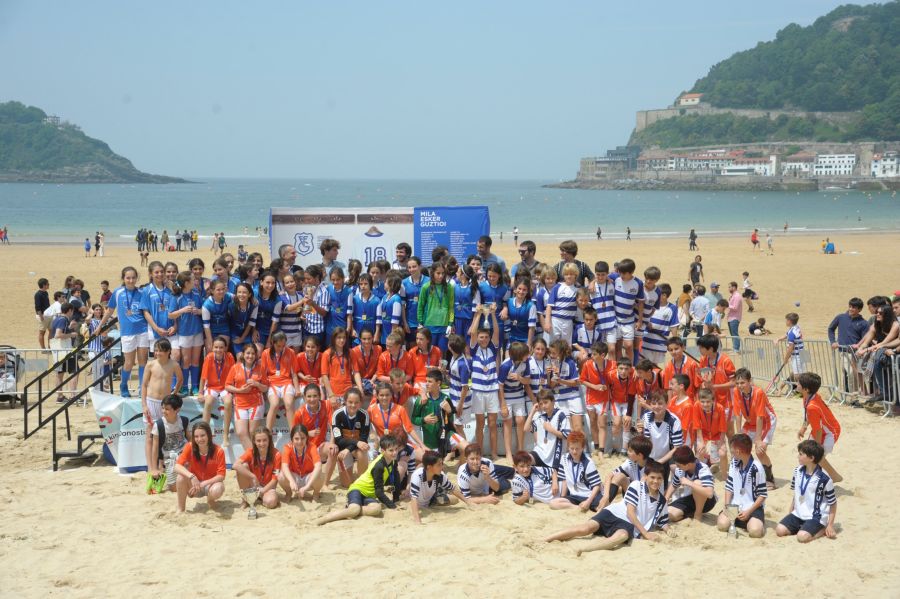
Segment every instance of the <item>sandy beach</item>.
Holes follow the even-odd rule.
[[[831,461],[846,479],[838,487],[838,540],[819,540],[807,546],[774,536],[774,526],[790,507],[789,477],[796,464],[796,432],[802,420],[801,400],[773,397],[779,425],[771,451],[778,486],[766,504],[767,534],[763,540],[729,539],[715,530],[711,514],[702,525],[678,524],[676,537],[659,544],[639,540],[618,551],[574,557],[579,542],[545,545],[540,538],[588,517],[576,510],[558,512],[541,505],[518,507],[507,497],[497,506],[460,507],[426,513],[423,526],[413,525],[408,509],[318,528],[311,523],[318,515],[344,506],[344,491],[324,492],[321,504],[291,503],[249,522],[242,510],[233,473],[226,476],[226,497],[216,512],[189,500],[187,514],[176,514],[174,495],[146,496],[144,490],[145,474],[122,476],[103,460],[93,464],[63,462],[60,472],[51,472],[49,430],[23,442],[21,410],[0,409],[0,468],[5,473],[0,495],[5,520],[0,530],[0,558],[6,566],[3,597],[92,597],[120,592],[138,597],[179,592],[204,597],[245,596],[281,597],[313,587],[319,595],[383,597],[409,596],[492,597],[578,593],[611,585],[637,596],[693,597],[748,588],[760,596],[897,597],[900,578],[890,546],[900,535],[900,523],[888,513],[894,506],[885,482],[898,468],[890,458],[900,452],[895,420],[882,420],[865,410],[834,406],[844,431]],[[835,238],[840,255],[822,255],[819,236],[777,236],[774,256],[752,251],[748,238],[699,239],[706,284],[717,280],[723,290],[746,269],[759,296],[756,313],[743,315],[742,336],[752,317],[764,316],[777,336],[784,332],[783,314],[797,310],[806,339],[826,339],[826,326],[852,296],[890,295],[899,285],[896,263],[897,234]],[[140,264],[134,247],[108,245],[105,258],[84,258],[79,246],[0,246],[0,278],[6,287],[0,342],[30,349],[37,344],[32,298],[38,277],[47,277],[56,291],[69,273],[83,279],[94,300],[99,299],[99,280],[108,279],[115,288],[121,266]],[[638,237],[631,241],[581,242],[578,258],[588,261],[634,258],[640,272],[656,264],[675,290],[688,280],[688,240],[645,240]],[[97,429],[92,408],[72,407],[73,434]],[[518,261],[515,246],[508,236],[492,248],[511,265]],[[537,259],[555,264],[560,258],[555,244],[538,244]],[[211,265],[212,253],[204,251],[164,255],[181,264],[198,255]],[[619,458],[607,458],[597,464],[602,476],[620,463]],[[716,483],[720,505],[724,493],[724,484]],[[550,586],[536,591],[537,580]]]

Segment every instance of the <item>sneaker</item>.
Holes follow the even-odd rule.
[[[187,396],[189,394],[189,390],[188,387],[183,387],[179,390],[179,394],[183,396]]]
[[[131,398],[131,396],[130,392],[126,389],[120,391],[120,396],[124,398]]]
[[[199,394],[199,388],[197,387],[193,387],[191,390],[191,395],[194,396],[198,396]]]

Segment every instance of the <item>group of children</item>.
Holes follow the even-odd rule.
[[[219,454],[208,423],[214,410],[222,410],[226,445],[232,424],[245,452],[234,466],[241,487],[260,487],[262,503],[274,508],[280,497],[316,499],[338,470],[339,482],[349,489],[347,509],[327,515],[322,522],[377,512],[409,496],[415,521],[422,507],[457,503],[496,503],[507,490],[518,505],[537,500],[556,508],[574,507],[599,512],[588,525],[552,536],[551,540],[598,532],[607,538],[598,548],[615,546],[633,537],[655,538],[652,528],[666,529],[669,519],[697,518],[714,508],[713,476],[726,479],[725,504],[737,503],[739,514],[719,516],[758,537],[765,531],[761,510],[774,479],[767,451],[777,422],[771,403],[746,369],[736,370],[714,334],[698,338],[699,361],[686,354],[682,338],[669,335],[678,315],[658,268],[650,267],[639,280],[632,259],[620,260],[612,274],[606,262],[596,263],[594,281],[578,287],[579,267],[565,263],[559,283],[554,268],[539,268],[510,282],[496,262],[482,270],[477,256],[463,265],[436,261],[425,276],[418,258],[408,258],[406,279],[377,261],[364,273],[351,262],[349,282],[339,264],[309,266],[300,276],[278,261],[263,272],[252,254],[235,277],[225,255],[215,262],[216,279],[205,281],[201,262],[182,273],[156,262],[150,265],[151,284],[140,290],[135,269],[123,269],[123,285],[113,293],[105,319],[118,314],[125,357],[122,392],[126,395],[130,365],[146,363],[149,340],[154,339],[155,357],[141,383],[141,398],[148,425],[147,458],[156,486],[164,471],[183,508],[186,497],[205,497],[213,504],[222,494]],[[824,455],[840,434],[839,426],[818,394],[818,376],[806,373],[796,376],[813,439]],[[179,425],[174,390],[202,397],[205,418],[188,434]],[[812,515],[833,522],[833,496],[824,491],[813,512],[807,497],[795,501],[794,516],[805,523]],[[810,444],[805,445],[815,477],[823,489],[841,478]],[[592,457],[626,453],[627,460],[602,480]],[[291,426],[289,443],[276,452],[271,432],[280,413]],[[443,472],[444,459],[459,457],[458,489]],[[499,427],[512,467],[498,465]],[[487,424],[491,459],[481,455]],[[810,480],[798,469],[795,475],[805,490]],[[834,535],[830,524],[812,533]],[[527,432],[532,432],[534,448],[526,450]],[[180,453],[173,449],[179,437],[185,441]],[[612,503],[621,489],[625,502]]]

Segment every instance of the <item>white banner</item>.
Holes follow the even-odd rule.
[[[413,223],[413,207],[389,208],[272,208],[270,214],[270,250],[273,257],[277,255],[278,248],[285,244],[293,246],[298,253],[297,264],[305,266],[323,262],[319,246],[324,239],[335,239],[342,245],[337,259],[345,264],[351,258],[356,258],[365,265],[380,259],[391,261],[395,260],[395,246],[401,242],[408,242],[412,247],[414,238]]]
[[[145,445],[147,426],[143,416],[140,399],[132,398],[126,399],[119,396],[91,389],[91,399],[106,446],[119,469],[128,472],[146,470]],[[194,397],[187,397],[179,414],[188,418],[190,427],[196,422],[202,419],[202,404]],[[273,433],[275,444],[279,450],[287,441],[289,436],[289,427],[282,407],[279,411]],[[232,427],[229,446],[225,448],[227,464],[230,466],[244,451]],[[223,406],[219,404],[218,409],[211,414],[211,424],[215,443],[221,445],[223,436],[222,416]]]

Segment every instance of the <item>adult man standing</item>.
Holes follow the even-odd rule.
[[[727,317],[727,324],[732,340],[734,351],[740,351],[739,325],[742,317],[743,300],[741,294],[738,290],[738,284],[733,281],[729,283],[729,295]]]
[[[536,273],[539,263],[535,258],[536,250],[536,245],[533,241],[525,240],[519,246],[518,251],[522,261],[512,266],[510,275],[512,279],[516,279],[517,273],[529,272],[533,284],[537,284],[536,277]]]
[[[694,261],[690,264],[689,271],[689,278],[693,286],[698,285],[704,279],[702,261],[702,256],[696,255]]]
[[[346,276],[347,269],[345,264],[337,260],[337,256],[341,246],[339,241],[335,239],[324,239],[320,245],[320,251],[322,255],[322,264],[325,274],[326,281],[330,276],[331,270],[336,267],[340,268]]]
[[[854,388],[862,389],[863,379],[855,365],[855,360],[853,359],[854,345],[858,344],[866,334],[870,326],[869,322],[860,314],[865,302],[860,298],[854,297],[849,300],[847,312],[836,315],[828,327],[827,333],[832,348],[839,350],[841,357],[841,367],[845,378],[843,386],[845,391],[852,391],[850,381],[854,381]]]
[[[705,296],[706,288],[702,285],[697,285],[692,293],[693,298],[690,304],[689,311],[691,318],[691,325],[698,337],[703,336],[703,327],[705,319],[711,308],[709,301]]]
[[[297,253],[292,244],[282,244],[278,249],[278,256],[282,261],[284,265],[288,268],[289,272],[294,273],[302,269],[295,264]]]
[[[583,262],[576,258],[578,247],[576,242],[572,240],[567,240],[562,242],[559,246],[561,260],[555,268],[559,282],[563,280],[563,267],[569,263],[575,264],[579,271],[578,275],[575,282],[576,287],[581,287],[585,286],[594,279],[593,269]]]
[[[409,259],[412,255],[412,248],[407,242],[400,242],[395,248],[395,261],[391,264],[391,268],[400,272],[401,276],[404,277],[408,276],[408,268],[407,264]]]
[[[176,230],[175,236],[176,251],[181,251],[182,236],[180,230]]]
[[[477,242],[477,252],[482,261],[482,268],[486,271],[487,266],[492,263],[498,264],[505,273],[507,270],[504,260],[491,252],[492,241],[491,237],[486,235],[480,237]]]

